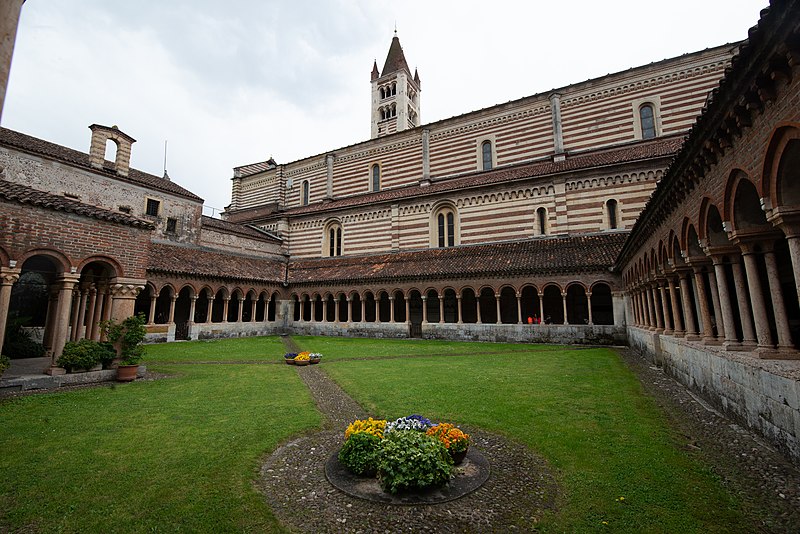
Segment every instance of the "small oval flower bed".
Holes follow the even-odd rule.
[[[304,351],[299,353],[284,353],[284,362],[290,365],[300,365],[319,364],[322,358],[322,353],[313,353],[308,351]]]
[[[345,432],[345,442],[338,454],[338,461],[353,474],[366,477],[377,477],[383,491],[395,494],[408,490],[421,490],[446,484],[453,476],[453,467],[463,460],[470,444],[470,436],[449,423],[436,424],[419,415],[412,415],[391,421],[370,419],[357,420],[350,424]]]

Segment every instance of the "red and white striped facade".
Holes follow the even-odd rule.
[[[457,244],[473,244],[529,238],[541,234],[536,215],[538,208],[546,209],[546,234],[598,232],[610,229],[604,203],[613,198],[619,207],[616,229],[630,229],[680,143],[676,137],[687,131],[702,108],[708,94],[722,76],[737,46],[725,45],[632,69],[377,138],[285,164],[259,163],[235,168],[232,202],[227,211],[228,220],[256,225],[283,238],[284,251],[294,258],[328,256],[323,231],[332,220],[342,226],[342,255],[353,255],[434,247],[431,220],[436,209],[444,203],[454,206],[457,219]],[[655,110],[656,141],[667,140],[658,153],[608,165],[594,164],[567,172],[524,175],[524,166],[539,162],[568,160],[587,154],[626,146],[634,150],[641,141],[639,107],[649,103]],[[513,178],[481,186],[480,175],[523,168]],[[483,171],[481,148],[485,141],[491,142],[492,171]],[[380,194],[371,190],[373,166],[380,167]],[[456,184],[467,176],[476,178],[462,187]],[[303,205],[304,182],[308,188],[308,205]],[[407,191],[399,197],[385,193]]]

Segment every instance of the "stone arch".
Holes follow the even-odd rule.
[[[506,324],[514,324],[520,322],[520,317],[518,316],[517,295],[517,291],[513,286],[506,284],[500,288],[500,318],[499,322]]]
[[[797,174],[800,167],[800,124],[794,123],[785,123],[778,126],[772,134],[765,156],[762,174],[763,196],[768,199],[772,208],[800,205],[800,178]]]
[[[93,255],[95,256],[90,256],[82,260],[77,267],[77,272],[82,272],[87,265],[94,263],[98,263],[106,265],[113,273],[110,277],[117,277],[124,276],[124,270],[120,263],[115,259],[109,256],[103,255]]]
[[[604,280],[594,282],[591,286],[591,292],[590,303],[592,319],[592,324],[601,325],[614,325],[613,298],[611,284]]]
[[[735,186],[731,200],[732,225],[734,230],[738,233],[752,231],[759,231],[767,228],[770,226],[762,209],[759,195],[755,184],[741,172],[735,180]]]
[[[525,284],[520,291],[521,295],[521,310],[523,322],[528,322],[538,324],[541,320],[541,297],[537,287],[533,284]]]
[[[460,289],[462,312],[462,323],[478,323],[478,297],[472,286],[465,286]]]
[[[58,273],[65,273],[71,271],[72,262],[68,256],[62,252],[55,249],[43,248],[36,248],[26,251],[17,258],[17,264],[21,266],[29,259],[35,256],[43,256],[48,258],[56,266]]]
[[[558,284],[552,282],[545,285],[542,292],[543,306],[543,321],[547,324],[563,324],[565,320],[563,306],[562,289]]]
[[[582,282],[576,281],[568,283],[566,292],[567,306],[567,324],[589,324],[589,304],[587,294],[586,287]]]

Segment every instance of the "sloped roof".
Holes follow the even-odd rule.
[[[219,252],[199,247],[168,244],[160,242],[152,242],[151,251],[148,261],[148,270],[175,275],[207,277],[229,279],[262,281],[276,283],[283,283],[286,273],[286,264],[283,260],[256,257]]]
[[[762,9],[759,24],[749,29],[747,41],[743,42],[718,86],[712,90],[703,109],[687,135],[682,148],[672,161],[633,227],[630,236],[615,263],[616,268],[620,268],[635,255],[637,251],[659,227],[661,222],[669,216],[696,185],[705,179],[705,167],[711,167],[728,150],[737,150],[737,141],[730,142],[741,135],[741,131],[752,122],[754,115],[774,91],[773,79],[785,75],[780,70],[790,68],[787,56],[800,54],[800,0],[772,0],[769,8]]]
[[[569,156],[565,160],[555,162],[548,160],[471,173],[454,178],[435,181],[429,186],[413,186],[342,198],[322,203],[315,203],[283,211],[273,216],[299,215],[362,205],[368,205],[418,196],[507,182],[550,175],[559,173],[631,162],[647,159],[672,156],[679,150],[684,137],[672,136],[610,148],[601,149]]]
[[[240,166],[234,168],[234,171],[238,177],[246,177],[273,169],[277,168],[277,164],[271,156],[268,160]]]
[[[404,70],[410,74],[410,70],[407,63],[398,37],[395,35],[392,40],[388,54],[383,68],[381,72],[381,76],[402,70]]]
[[[0,179],[0,198],[24,204],[52,210],[72,213],[92,218],[150,230],[155,227],[151,222],[133,217],[129,215],[86,204],[76,200],[37,190],[21,184]]]
[[[558,236],[511,242],[429,249],[364,256],[342,257],[290,261],[289,266],[289,283],[295,284],[332,282],[338,283],[450,279],[456,277],[539,275],[602,271],[606,271],[613,263],[627,236],[627,232],[610,232],[575,236]]]
[[[172,194],[203,203],[203,199],[173,182],[160,177],[131,168],[127,177],[120,176],[112,171],[91,167],[89,154],[85,153],[18,132],[4,128],[0,128],[0,144],[27,152],[81,167],[94,173],[125,182],[136,184],[147,188]]]
[[[281,241],[278,237],[248,225],[234,223],[227,221],[206,216],[202,216],[202,227],[208,228],[227,233],[235,234],[254,239],[278,243]]]

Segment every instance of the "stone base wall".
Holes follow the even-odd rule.
[[[667,373],[698,394],[716,409],[732,419],[758,433],[775,445],[796,463],[800,463],[800,361],[760,360],[751,353],[733,352],[670,336],[659,335],[647,330],[631,327],[628,332],[631,347],[645,355],[650,360],[661,365]]]
[[[427,339],[439,339],[463,341],[509,342],[604,345],[627,345],[625,328],[613,326],[563,325],[476,324],[430,323],[421,325],[421,337]],[[356,337],[394,338],[410,338],[410,325],[403,323],[361,323],[293,322],[286,327],[290,334]]]

